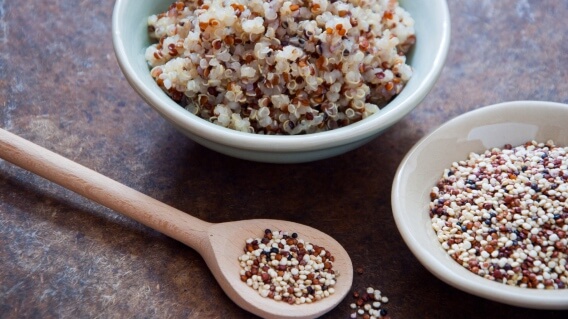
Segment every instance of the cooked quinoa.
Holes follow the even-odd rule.
[[[216,124],[236,130],[264,134],[296,134],[326,131],[354,123],[375,113],[402,90],[412,74],[412,69],[406,62],[406,54],[415,41],[414,20],[395,0],[291,0],[199,0],[172,3],[167,12],[148,17],[149,36],[157,41],[147,48],[145,56],[151,68],[151,75],[165,92],[188,111]]]

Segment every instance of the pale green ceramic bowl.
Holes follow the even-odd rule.
[[[400,94],[380,112],[366,119],[342,128],[326,132],[296,136],[268,136],[239,132],[213,124],[190,113],[171,100],[156,84],[149,74],[149,69],[144,57],[145,48],[150,44],[147,34],[147,17],[165,10],[173,1],[169,0],[117,0],[114,8],[112,29],[115,52],[120,66],[127,80],[143,99],[168,121],[186,135],[198,143],[224,154],[254,161],[280,163],[294,163],[311,161],[331,157],[354,149],[372,140],[407,114],[419,104],[432,88],[441,72],[449,49],[450,33],[450,18],[446,0],[419,1],[415,0],[400,0],[401,5],[410,12],[415,20],[417,42],[409,56],[409,62],[414,70],[414,75]]]
[[[433,274],[450,285],[469,293],[491,300],[521,307],[544,309],[568,309],[568,289],[550,290],[530,289],[507,285],[489,280],[472,273],[452,259],[442,247],[432,227],[429,215],[430,191],[442,175],[444,169],[449,168],[454,161],[466,160],[471,151],[479,153],[494,147],[503,147],[506,143],[516,146],[532,140],[543,142],[553,140],[557,146],[568,146],[568,127],[566,123],[568,116],[568,105],[541,101],[515,101],[484,107],[461,115],[447,122],[422,139],[410,150],[398,168],[392,188],[392,207],[396,224],[405,242],[420,262]]]

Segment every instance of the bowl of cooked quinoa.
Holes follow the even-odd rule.
[[[410,250],[429,271],[443,281],[466,292],[491,300],[516,306],[540,309],[568,309],[568,127],[564,121],[568,116],[568,105],[541,101],[515,101],[484,107],[461,115],[447,122],[422,139],[411,149],[398,168],[392,188],[392,207],[397,227]]]
[[[175,127],[198,143],[224,154],[255,161],[281,163],[305,162],[326,158],[352,150],[370,141],[414,109],[433,87],[443,67],[449,47],[450,29],[449,12],[445,1],[349,0],[334,1],[324,0],[301,1],[223,0],[172,1],[168,0],[116,0],[113,16],[113,41],[118,62],[129,83],[146,102]]]

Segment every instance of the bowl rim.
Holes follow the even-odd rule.
[[[141,97],[165,118],[197,136],[225,146],[236,146],[248,150],[270,150],[274,152],[307,151],[318,150],[350,143],[372,135],[390,126],[407,114],[425,97],[435,84],[442,71],[449,49],[451,28],[450,23],[450,14],[446,0],[435,0],[429,5],[437,7],[436,11],[440,13],[442,32],[440,36],[441,41],[435,53],[431,68],[425,74],[424,79],[406,100],[400,102],[395,108],[382,110],[380,117],[381,125],[378,125],[379,117],[375,120],[371,117],[338,129],[310,134],[298,135],[264,135],[241,132],[216,125],[195,116],[190,116],[186,111],[173,101],[167,101],[148,90],[144,90],[145,85],[136,75],[133,64],[127,57],[124,44],[121,40],[123,32],[121,28],[120,19],[127,11],[126,0],[116,0],[112,18],[112,33],[114,50],[119,65],[128,81]]]
[[[399,165],[394,178],[391,194],[391,204],[394,219],[402,238],[413,254],[425,268],[439,279],[453,287],[474,295],[498,302],[521,307],[539,309],[552,309],[557,310],[568,309],[568,289],[558,290],[546,290],[522,288],[503,284],[486,279],[472,273],[457,263],[450,256],[442,261],[429,252],[415,235],[412,229],[402,216],[408,213],[402,210],[400,197],[404,190],[405,183],[403,173],[409,168],[409,164],[423,151],[428,144],[438,136],[444,135],[450,127],[466,123],[473,118],[483,118],[490,122],[492,113],[505,111],[512,112],[517,108],[528,107],[543,107],[563,113],[568,113],[568,104],[543,101],[510,101],[482,107],[459,115],[444,123],[420,139],[408,152]]]

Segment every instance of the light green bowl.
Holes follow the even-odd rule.
[[[190,113],[171,100],[156,84],[149,74],[149,68],[144,57],[145,48],[150,44],[147,34],[147,17],[165,10],[174,1],[166,0],[116,0],[113,16],[113,41],[116,55],[120,66],[125,76],[131,85],[145,101],[183,133],[198,143],[224,154],[254,161],[280,163],[294,163],[312,161],[338,155],[354,149],[372,140],[415,108],[431,90],[442,70],[449,49],[450,33],[450,18],[446,0],[432,0],[426,1],[400,0],[401,5],[414,17],[417,40],[416,44],[410,53],[408,62],[414,69],[413,76],[401,93],[383,109],[376,114],[356,123],[332,131],[296,136],[269,136],[239,132],[213,124]]]

